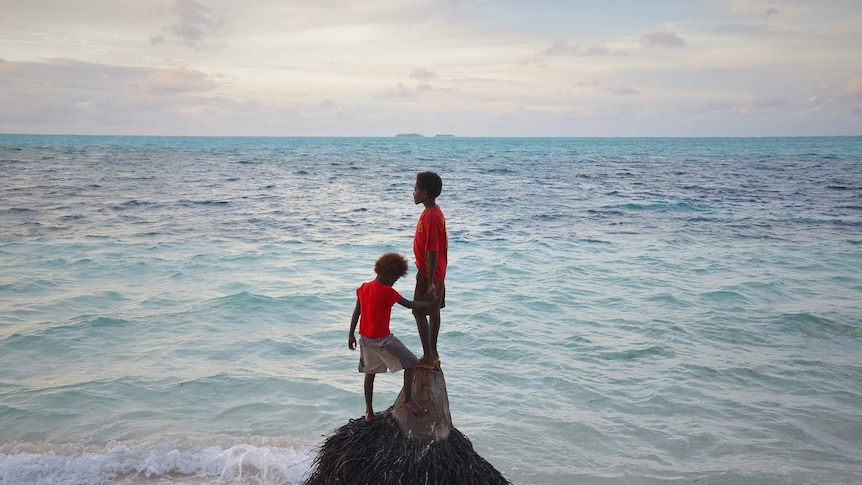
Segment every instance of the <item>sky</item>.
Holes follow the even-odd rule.
[[[398,133],[451,134],[458,136],[807,136],[862,135],[862,0],[358,0],[0,0],[0,133],[233,136],[392,136]]]

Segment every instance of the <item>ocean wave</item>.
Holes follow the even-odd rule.
[[[647,301],[659,303],[673,307],[680,308],[688,308],[693,306],[692,303],[676,296],[669,292],[661,292],[646,298]]]
[[[730,290],[719,290],[717,291],[705,292],[700,294],[699,296],[707,300],[724,304],[730,303],[741,304],[747,304],[751,302],[746,296],[738,292]]]
[[[514,170],[509,168],[501,167],[503,168],[489,168],[482,171],[483,174],[509,174],[518,173]]]
[[[37,210],[25,207],[13,207],[7,208],[2,210],[2,213],[11,214],[35,214],[38,212]]]
[[[237,293],[212,299],[205,303],[206,306],[213,306],[221,308],[232,308],[238,311],[258,311],[267,308],[275,309],[280,308],[287,310],[298,307],[303,308],[313,307],[320,304],[322,300],[319,296],[313,295],[295,295],[279,297],[274,297],[252,293],[247,291]]]
[[[797,313],[795,314],[786,314],[779,317],[784,321],[788,323],[790,327],[810,335],[820,336],[829,335],[840,335],[850,337],[862,337],[862,327],[836,321],[809,313]]]
[[[143,201],[135,200],[130,200],[125,202],[111,206],[111,209],[116,210],[125,210],[152,205],[152,202]]]
[[[183,199],[176,202],[180,205],[188,206],[191,205],[227,205],[231,202],[223,200],[193,200]]]
[[[612,205],[601,207],[606,211],[612,211],[621,209],[625,211],[666,212],[676,211],[687,212],[696,212],[707,211],[707,208],[684,202],[663,202],[641,203],[630,202],[624,204]]]
[[[632,349],[617,351],[599,353],[597,354],[598,358],[606,360],[628,360],[647,357],[658,356],[671,356],[675,353],[671,349],[661,346],[656,345],[638,349]]]
[[[301,483],[309,473],[313,457],[311,449],[283,445],[276,439],[250,439],[245,442],[223,438],[208,438],[161,437],[153,440],[128,443],[112,442],[100,447],[75,444],[27,443],[9,443],[0,445],[0,483],[23,485],[57,485],[163,483],[275,484],[286,485]]]

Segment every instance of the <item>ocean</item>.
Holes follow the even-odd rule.
[[[621,484],[862,484],[862,138],[261,138],[44,136],[0,135],[0,484],[299,484],[309,475],[316,450],[334,430],[365,413],[357,353],[346,346],[357,285],[372,278],[376,257],[394,250],[412,259],[413,228],[422,208],[411,201],[416,172],[436,170],[445,184],[438,202],[446,215],[449,235],[449,267],[439,346],[454,426],[470,439],[476,451],[516,485]],[[415,353],[422,353],[410,310],[394,307],[391,330]],[[375,381],[375,409],[391,406],[401,386],[401,374],[387,374]],[[394,288],[411,299],[415,267]]]

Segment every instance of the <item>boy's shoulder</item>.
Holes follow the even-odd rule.
[[[357,292],[365,290],[370,288],[374,285],[375,281],[371,280],[361,283],[357,289]]]
[[[390,291],[388,290],[396,291],[393,286],[385,284],[379,281],[375,280],[371,280],[365,282],[360,285],[357,291],[367,289],[374,291]]]
[[[438,217],[443,217],[444,215],[443,211],[440,205],[436,205],[426,209],[422,211],[422,216],[433,217],[437,216]]]
[[[442,208],[438,205],[433,208],[433,216],[438,218],[441,219],[445,219],[445,216]]]

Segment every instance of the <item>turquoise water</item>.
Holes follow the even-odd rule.
[[[862,138],[646,139],[158,138],[0,135],[0,484],[189,483],[300,484],[323,437],[365,411],[356,354],[346,348],[355,287],[373,277],[373,261],[386,250],[411,257],[413,226],[421,208],[411,203],[415,172],[432,168],[444,177],[441,204],[449,226],[450,262],[440,344],[454,425],[471,439],[477,452],[516,484],[862,484]],[[394,308],[392,329],[414,352],[421,349],[409,310]],[[378,378],[374,407],[385,410],[398,395],[400,374]],[[394,287],[411,295],[412,272]]]

